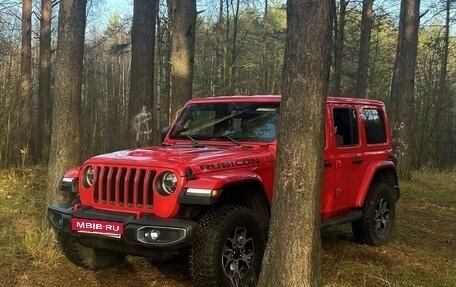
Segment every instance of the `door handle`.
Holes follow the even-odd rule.
[[[364,160],[360,157],[355,157],[354,159],[353,157],[352,163],[355,164],[361,164]]]
[[[333,163],[332,161],[324,161],[324,167],[330,167],[334,164]]]

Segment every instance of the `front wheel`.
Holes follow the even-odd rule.
[[[190,271],[195,286],[237,286],[242,282],[253,286],[260,272],[261,264],[265,246],[265,242],[264,233],[253,211],[245,207],[236,205],[228,205],[207,212],[200,221],[195,242],[190,251],[189,258],[189,263]]]
[[[126,255],[118,253],[105,250],[97,249],[86,247],[80,244],[77,238],[62,232],[58,232],[57,237],[58,242],[65,256],[72,262],[76,265],[85,268],[95,270],[116,266],[116,265],[120,264]]]
[[[395,215],[395,202],[396,198],[394,195],[394,189],[392,185],[386,182],[381,181],[374,184],[371,189],[364,205],[363,216],[360,220],[352,223],[352,229],[356,242],[378,246],[386,244],[390,239],[394,225]]]

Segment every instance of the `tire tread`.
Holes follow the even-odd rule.
[[[255,218],[253,211],[244,206],[236,205],[227,205],[216,209],[209,210],[200,220],[196,238],[192,247],[189,253],[189,268],[193,281],[194,286],[224,286],[224,284],[219,276],[217,276],[218,272],[219,256],[216,242],[223,239],[219,238],[223,232],[226,225],[231,218],[236,215],[243,214]]]
[[[370,215],[375,207],[376,204],[375,199],[380,191],[376,190],[382,185],[386,185],[390,187],[388,190],[388,196],[393,209],[394,209],[394,203],[395,205],[393,193],[391,189],[391,184],[385,181],[378,180],[371,187],[370,191],[366,199],[363,210],[363,217],[359,220],[352,223],[352,229],[354,237],[356,242],[362,244],[366,244],[376,246],[384,245],[389,239],[383,240],[377,239],[373,234],[372,229],[376,228],[372,224]],[[394,224],[394,220],[395,210],[393,210],[393,215],[390,224]],[[393,226],[391,226],[391,232]]]
[[[88,269],[95,270],[102,269],[119,265],[125,257],[125,255],[105,250],[94,249],[81,245],[76,237],[67,234],[62,232],[58,232],[57,237],[60,246],[64,255],[72,262],[76,265]]]

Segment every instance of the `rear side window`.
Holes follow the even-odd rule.
[[[366,139],[368,144],[375,144],[386,143],[387,139],[386,138],[386,132],[383,114],[382,110],[372,109],[365,109],[363,110]]]
[[[346,108],[337,108],[333,110],[333,114],[335,127],[336,142],[337,146],[350,146],[357,145],[359,142],[358,133],[358,129],[356,112],[354,109]]]

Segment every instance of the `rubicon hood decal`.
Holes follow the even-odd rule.
[[[200,167],[201,171],[210,170],[222,169],[225,168],[240,167],[259,164],[261,163],[259,158],[250,158],[246,159],[236,160],[231,161],[227,161],[215,163],[204,164],[200,165]]]

